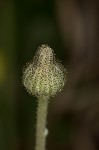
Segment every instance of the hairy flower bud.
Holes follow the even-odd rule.
[[[65,83],[66,79],[66,71],[62,65],[59,61],[55,59],[55,55],[52,49],[47,45],[42,45],[38,50],[35,55],[32,62],[28,63],[26,67],[23,71],[23,83],[29,93],[38,97],[45,96],[49,96],[47,97],[53,96],[59,91],[62,89]]]

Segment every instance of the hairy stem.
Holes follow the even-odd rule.
[[[36,132],[36,150],[45,150],[46,142],[46,137],[44,133],[45,133],[46,125],[47,110],[48,108],[49,97],[40,97],[38,101],[37,115],[37,119]]]

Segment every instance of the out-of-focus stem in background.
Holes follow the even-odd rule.
[[[0,149],[5,150],[7,149],[10,150],[16,149],[16,127],[15,123],[16,115],[16,106],[15,102],[16,98],[16,92],[15,94],[16,88],[16,82],[15,78],[16,72],[16,16],[15,1],[13,0],[9,0],[11,1],[5,1],[1,2],[1,6],[2,6],[0,11],[1,11],[0,17],[1,21],[0,37],[0,51],[2,55],[5,58],[3,59],[5,62],[1,64],[7,64],[1,67],[6,67],[0,71],[2,71],[5,69],[5,80],[2,82],[4,83],[0,85],[0,122],[0,139],[2,139],[0,143]],[[4,72],[0,72],[2,73]]]

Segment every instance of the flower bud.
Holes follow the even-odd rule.
[[[55,55],[52,49],[47,45],[42,45],[38,50],[35,55],[32,62],[28,63],[27,65],[23,71],[23,83],[29,93],[38,97],[46,96],[51,97],[49,96],[54,96],[56,93],[62,89],[65,83],[66,79],[66,71],[62,65],[59,61],[55,60]]]

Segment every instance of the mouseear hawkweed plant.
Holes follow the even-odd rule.
[[[46,138],[48,130],[47,131],[46,125],[46,121],[48,105],[50,98],[51,97],[55,96],[57,92],[61,91],[62,87],[63,88],[66,81],[66,70],[62,65],[55,57],[54,51],[47,45],[42,45],[37,51],[32,61],[26,65],[26,66],[23,70],[23,74],[22,81],[25,87],[29,93],[36,96],[38,100],[37,116],[36,133],[36,145],[35,150],[45,150],[46,142]]]

